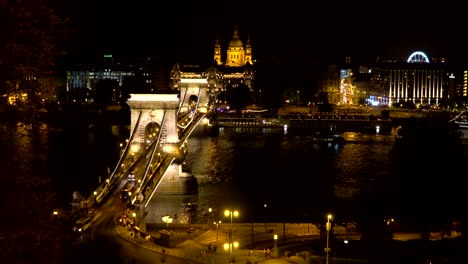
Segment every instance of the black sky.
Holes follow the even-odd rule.
[[[313,59],[332,58],[349,56],[358,61],[374,60],[378,57],[385,58],[407,58],[411,52],[418,50],[424,51],[429,57],[444,57],[451,61],[461,62],[468,61],[468,56],[465,51],[464,37],[466,21],[463,4],[444,2],[431,3],[427,2],[395,1],[378,1],[367,3],[356,1],[330,1],[321,3],[314,1],[250,1],[246,2],[222,1],[213,2],[193,1],[109,1],[73,0],[66,3],[60,1],[57,8],[62,15],[70,18],[77,31],[76,39],[70,43],[70,49],[76,54],[86,55],[107,53],[137,55],[161,55],[178,60],[211,60],[215,40],[219,37],[224,49],[232,36],[234,25],[238,25],[240,36],[244,42],[249,35],[256,59],[267,56],[300,57]]]

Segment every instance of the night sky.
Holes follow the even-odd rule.
[[[140,1],[80,0],[62,1],[54,0],[56,9],[62,17],[68,18],[77,30],[76,38],[68,47],[73,54],[85,55],[106,53],[136,55],[163,55],[175,60],[192,61],[211,60],[215,40],[219,37],[224,50],[232,37],[234,25],[238,25],[239,33],[243,42],[249,35],[256,60],[269,56],[300,57],[310,59],[339,58],[350,55],[354,61],[373,61],[377,58],[407,58],[413,51],[422,50],[430,57],[443,57],[453,62],[461,62],[468,61],[468,55],[464,49],[464,27],[466,23],[463,14],[463,4],[443,1],[437,3],[406,1],[378,1],[365,3],[356,1],[329,1],[325,2],[307,1],[240,1],[238,6],[235,1],[167,1]]]

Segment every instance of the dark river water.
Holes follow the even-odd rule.
[[[197,205],[197,212],[192,222],[204,222],[210,207],[215,214],[221,215],[224,209],[235,209],[241,212],[239,221],[322,222],[326,213],[332,213],[342,222],[357,221],[365,217],[381,219],[393,218],[411,224],[426,222],[443,223],[454,221],[465,214],[462,201],[466,188],[465,175],[460,168],[467,158],[460,155],[459,148],[432,130],[421,129],[402,140],[396,141],[396,128],[387,135],[350,132],[340,134],[348,141],[344,146],[315,142],[313,132],[301,133],[286,132],[280,129],[221,128],[212,132],[199,127],[188,139],[188,153],[184,165],[198,181],[199,192],[195,195],[169,195],[153,198],[148,219],[156,222],[161,221],[159,215],[180,213],[182,203],[190,202]],[[129,134],[127,126],[91,127],[84,125],[74,125],[58,128],[45,126],[30,126],[19,123],[0,126],[1,177],[8,182],[18,177],[35,178],[50,182],[49,186],[56,194],[55,199],[57,206],[69,209],[74,190],[87,196],[115,165],[119,156],[119,145]]]

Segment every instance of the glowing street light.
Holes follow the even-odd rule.
[[[163,217],[162,215],[162,220],[165,224],[166,223],[167,228],[169,224],[173,222],[173,218],[172,217],[168,215],[164,215]]]
[[[277,243],[278,235],[276,234],[274,234],[274,243],[273,252],[273,256],[276,257],[278,256],[278,250]]]
[[[219,224],[221,224],[221,220],[217,221],[219,222],[213,222],[214,225],[216,225],[216,243],[215,245],[217,249],[218,239],[218,232]]]
[[[232,224],[233,216],[236,217],[238,217],[239,213],[237,210],[233,211],[229,210],[226,210],[225,209],[224,214],[226,217],[230,217],[229,236],[229,242],[228,244],[224,244],[224,248],[226,249],[229,248],[230,261],[231,259],[232,261],[232,254],[233,246],[237,248],[238,247],[238,243],[236,242],[233,242],[232,233]],[[232,244],[234,243],[234,245]]]
[[[135,212],[134,213],[133,211],[132,216],[134,219],[134,225],[136,225],[136,218],[137,216]]]
[[[212,222],[212,214],[213,210],[210,206],[210,208],[208,208],[208,215],[207,219],[208,217],[207,222],[208,224]]]
[[[330,252],[329,243],[329,235],[331,228],[331,224],[330,219],[331,221],[332,215],[330,214],[328,214],[327,217],[326,229],[327,233],[326,248],[325,247],[326,255],[326,264],[330,263],[329,262],[329,250]]]

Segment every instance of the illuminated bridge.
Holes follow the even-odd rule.
[[[148,206],[149,202],[155,195],[156,191],[163,188],[165,193],[180,194],[186,194],[190,191],[183,180],[184,174],[181,168],[181,164],[187,152],[187,139],[202,120],[206,120],[205,116],[210,109],[208,92],[206,79],[181,79],[180,86],[180,94],[132,94],[127,103],[131,109],[130,136],[117,164],[109,177],[88,197],[88,202],[95,202],[98,206],[104,204],[109,197],[128,180],[130,175],[137,184],[129,195],[129,201],[141,211]]]

